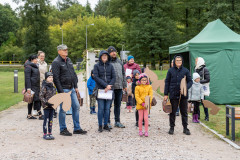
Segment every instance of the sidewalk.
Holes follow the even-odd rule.
[[[216,159],[229,159],[234,160],[239,158],[240,152],[221,140],[215,137],[198,124],[193,124],[189,118],[189,129],[193,135],[187,136],[182,133],[181,117],[177,117],[175,131],[175,135],[168,135],[169,124],[168,115],[162,111],[161,100],[157,95],[156,97],[158,104],[152,108],[151,113],[149,132],[149,137],[144,137],[140,138],[138,135],[138,130],[135,126],[135,113],[127,113],[123,104],[121,108],[121,122],[127,127],[124,129],[114,128],[110,133],[106,132],[98,133],[97,115],[89,115],[89,109],[85,104],[80,109],[80,119],[81,127],[89,132],[87,135],[74,135],[71,137],[64,137],[59,135],[59,130],[58,119],[54,119],[53,126],[53,134],[56,140],[50,141],[42,140],[42,125],[43,121],[37,120],[27,120],[27,107],[26,103],[20,103],[0,113],[0,124],[1,128],[0,137],[0,159],[67,159],[81,159],[85,160],[89,159],[100,160],[127,159],[131,160],[140,159],[147,159],[151,160],[164,159],[180,159],[185,160],[192,159],[196,160],[205,159],[215,160]],[[73,130],[72,116],[67,116],[66,123],[70,132],[74,131]],[[82,76],[79,76],[79,90],[85,93],[85,83],[82,82]],[[113,109],[110,116],[114,118]],[[113,118],[111,121],[114,122]]]

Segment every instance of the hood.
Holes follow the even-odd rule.
[[[101,58],[103,54],[107,54],[108,56],[108,61],[105,63],[109,63],[111,60],[111,58],[108,52],[104,50],[100,51],[99,57],[99,61],[102,63],[103,63],[101,59]]]
[[[173,62],[173,67],[176,67],[175,61],[176,57],[181,57],[182,59],[182,63],[181,68],[183,66],[184,62],[184,60],[182,56],[178,54],[174,56],[173,60],[174,64]]]
[[[202,57],[198,57],[197,65],[196,65],[195,69],[201,69],[204,65],[205,67],[205,61]]]
[[[32,61],[27,60],[24,65],[24,67],[28,66],[29,64],[31,67],[38,68],[37,64],[30,62]]]

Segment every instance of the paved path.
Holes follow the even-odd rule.
[[[168,123],[168,115],[161,111],[161,99],[157,96],[158,105],[153,108],[151,112],[149,134],[149,138],[140,138],[138,135],[138,130],[135,126],[135,118],[134,113],[126,113],[125,106],[122,106],[121,115],[121,121],[126,125],[125,129],[114,128],[110,133],[108,132],[98,133],[97,116],[89,114],[89,109],[84,105],[80,111],[80,117],[81,127],[89,132],[87,135],[74,135],[71,137],[64,137],[59,135],[59,129],[58,120],[54,118],[53,129],[53,135],[57,138],[53,141],[46,141],[42,139],[42,125],[43,121],[37,120],[26,120],[27,108],[26,103],[20,103],[3,112],[0,112],[0,159],[58,159],[60,160],[65,159],[69,160],[74,159],[78,160],[80,159],[85,160],[90,159],[99,160],[130,159],[128,160],[143,159],[155,160],[164,159],[180,159],[185,160],[192,159],[196,160],[201,159],[208,160],[206,159],[214,160],[218,159],[227,160],[232,160],[239,159],[240,151],[233,148],[207,131],[198,124],[194,124],[189,121],[189,128],[192,134],[193,135],[187,136],[182,133],[182,129],[180,117],[177,118],[177,125],[175,129],[175,134],[171,136],[167,134],[169,128]],[[73,128],[71,116],[67,116],[67,125],[69,130],[72,132]],[[80,90],[84,92],[84,83],[81,82],[81,77],[79,77],[80,84],[79,85]]]

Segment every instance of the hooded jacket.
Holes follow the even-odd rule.
[[[93,91],[95,87],[96,83],[92,77],[91,75],[87,82],[87,86],[89,94],[90,95],[92,95]]]
[[[94,79],[97,85],[98,89],[104,89],[108,86],[106,85],[111,85],[113,86],[116,80],[114,67],[110,64],[111,58],[107,51],[104,51],[104,50],[100,52],[99,57],[99,61],[96,65],[95,63],[93,72],[94,76]],[[101,61],[101,58],[103,54],[106,54],[108,57],[108,59],[106,63],[103,63],[102,59]],[[112,88],[113,90],[113,87]]]
[[[25,69],[24,67],[25,81],[25,90],[30,89],[35,92],[34,94],[33,101],[40,101],[39,97],[40,87],[40,74],[37,64],[33,63],[30,61],[26,61],[26,63],[24,65]]]
[[[145,103],[145,98],[146,96],[150,96],[150,106],[152,101],[153,96],[153,92],[152,87],[151,85],[141,85],[143,84],[139,85],[135,88],[135,98],[137,103],[136,108],[138,110],[142,110],[146,108],[142,106],[142,103]]]
[[[114,59],[112,57],[110,62],[113,66],[115,71],[116,79],[116,81],[114,85],[114,89],[120,89],[127,88],[127,84],[125,75],[125,71],[122,63],[118,58]]]
[[[170,94],[169,97],[171,99],[179,99],[180,97],[180,86],[182,78],[184,78],[185,75],[186,77],[187,85],[187,89],[189,89],[192,85],[192,79],[189,70],[187,68],[183,67],[183,63],[184,63],[182,56],[180,56],[182,59],[182,66],[181,66],[178,68],[176,67],[175,60],[176,57],[180,55],[176,55],[174,58],[174,66],[168,70],[168,72],[165,81],[164,95],[166,95]],[[186,97],[182,95],[181,96],[182,99],[187,99],[188,97],[188,93]]]
[[[53,109],[52,104],[50,104],[49,105],[48,100],[56,94],[56,89],[53,85],[53,83],[49,83],[44,80],[43,79],[42,87],[40,92],[40,96],[39,96],[42,103],[43,109]]]
[[[208,69],[206,68],[204,59],[200,57],[198,57],[198,61],[196,66],[195,68],[195,72],[197,72],[200,76],[200,83],[202,84],[209,83],[210,81],[210,74]]]

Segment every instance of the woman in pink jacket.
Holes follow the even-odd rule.
[[[128,76],[129,76],[129,73],[131,77],[132,77],[132,74],[134,70],[138,70],[141,74],[141,70],[139,65],[134,62],[134,58],[131,54],[129,57],[128,55],[128,61],[124,66],[125,72],[127,77]],[[132,70],[132,72],[130,74],[129,72],[129,70]]]

